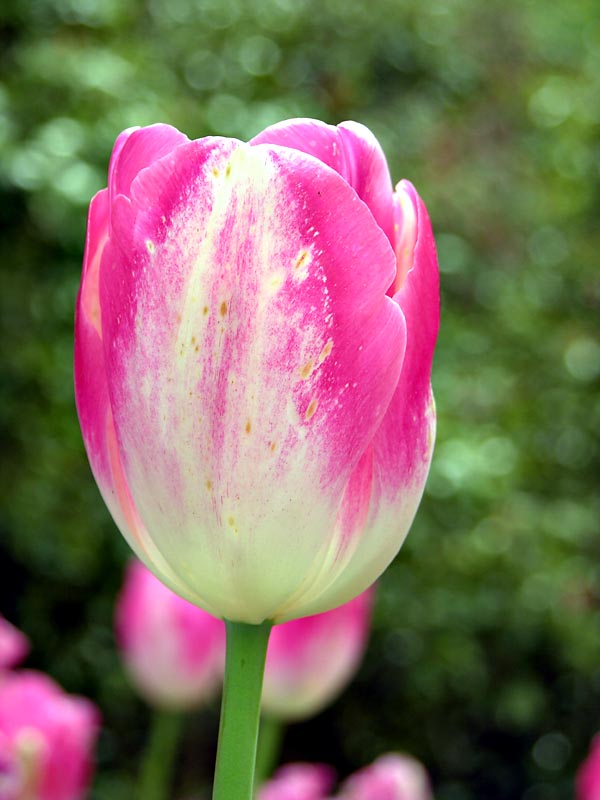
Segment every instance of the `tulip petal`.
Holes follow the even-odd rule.
[[[167,154],[176,147],[189,141],[188,137],[170,125],[159,123],[142,128],[130,128],[121,133],[114,146],[109,167],[109,188],[111,204],[118,194],[129,196],[131,184],[140,171]]]
[[[435,436],[435,409],[430,381],[434,349],[439,325],[439,280],[436,251],[430,222],[425,206],[412,185],[407,181],[401,181],[396,190],[395,201],[398,214],[404,208],[404,220],[398,219],[398,250],[406,258],[406,239],[414,243],[410,259],[412,266],[406,273],[404,283],[394,297],[404,313],[407,327],[406,353],[399,382],[381,426],[373,438],[372,463],[368,464],[367,453],[356,470],[372,471],[373,478],[368,521],[351,560],[340,577],[327,592],[301,608],[301,614],[309,614],[339,605],[361,592],[381,574],[397,553],[414,517],[422,495],[432,455]],[[416,227],[413,232],[407,229],[407,225]]]
[[[369,129],[357,122],[345,122],[335,127],[314,119],[296,119],[275,124],[267,128],[251,140],[250,144],[272,144],[292,148],[312,155],[335,170],[348,182],[370,209],[377,223],[393,244],[393,187],[386,159],[377,139]]]
[[[289,149],[214,138],[181,145],[139,173],[131,185],[129,197],[116,197],[111,210],[112,235],[102,260],[100,286],[105,357],[119,452],[138,515],[181,581],[175,590],[204,607],[217,606],[224,616],[255,623],[274,616],[287,598],[311,579],[324,552],[338,552],[336,519],[350,478],[384,416],[400,376],[406,327],[399,305],[384,294],[397,272],[393,250],[369,211],[341,176],[309,155]]]
[[[76,304],[74,373],[76,402],[85,446],[93,473],[103,498],[113,518],[132,548],[145,563],[151,561],[165,583],[173,586],[173,576],[170,569],[149,538],[137,513],[126,482],[117,445],[109,397],[104,358],[102,323],[99,299],[99,271],[102,255],[108,240],[108,190],[104,189],[95,195],[90,205],[81,284]]]

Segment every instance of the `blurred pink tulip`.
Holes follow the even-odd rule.
[[[175,594],[158,580],[139,561],[132,561],[128,567],[123,587],[117,603],[116,616],[117,637],[129,675],[142,696],[151,704],[165,708],[180,709],[193,707],[213,696],[219,689],[222,682],[225,650],[225,629],[223,623]]]
[[[22,661],[27,654],[29,649],[29,643],[27,637],[4,618],[0,614],[0,670],[14,667]],[[0,793],[0,800],[2,796]]]
[[[174,591],[218,617],[244,622],[283,621],[329,610],[357,596],[375,581],[399,550],[420,502],[433,448],[436,418],[429,377],[439,320],[439,296],[436,252],[427,210],[412,185],[402,180],[394,191],[384,153],[371,131],[354,122],[331,126],[315,120],[292,120],[268,128],[248,143],[213,136],[193,141],[167,124],[127,130],[117,138],[109,168],[108,186],[91,201],[82,279],[76,310],[75,383],[79,419],[93,473],[115,521],[141,560]]]
[[[257,800],[324,800],[333,785],[335,778],[334,770],[330,767],[322,764],[296,763],[283,766],[276,773],[273,778],[261,787],[257,796]]]
[[[0,684],[0,799],[5,800],[78,800],[85,797],[92,771],[94,747],[100,724],[98,711],[92,703],[85,699],[68,695],[46,675],[32,671],[18,671],[5,674]]]
[[[380,757],[372,764],[350,776],[343,786],[339,796],[339,800],[433,800],[428,777],[424,767],[414,758],[404,755],[392,753]]]
[[[576,776],[576,800],[600,800],[600,733],[594,739],[591,746],[589,755],[581,765]]]
[[[328,612],[288,622],[273,628],[269,642],[263,687],[262,706],[265,713],[287,720],[301,718],[316,714],[335,698],[351,680],[358,669],[364,653],[369,633],[374,591],[372,587],[350,602]]]

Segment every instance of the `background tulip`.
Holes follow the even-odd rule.
[[[0,684],[0,784],[6,793],[0,796],[9,800],[78,800],[85,796],[92,770],[92,755],[99,727],[99,715],[92,703],[85,699],[67,695],[46,675],[32,671],[20,671],[5,674]]]
[[[387,754],[377,759],[374,763],[350,776],[343,786],[339,796],[339,800],[432,800],[431,790],[427,774],[423,766],[413,758],[405,755],[395,754]]]
[[[128,567],[116,610],[116,625],[117,637],[128,673],[139,692],[149,703],[165,708],[190,708],[215,695],[222,682],[225,651],[225,632],[223,623],[180,597],[167,588],[138,561],[132,561]]]
[[[589,755],[579,768],[576,777],[576,800],[600,800],[600,735],[597,735],[594,739],[591,746]]]
[[[429,375],[439,320],[437,262],[427,211],[411,184],[402,181],[394,192],[384,156],[372,133],[354,122],[333,127],[313,120],[294,120],[268,128],[248,144],[224,138],[191,140],[166,124],[126,131],[117,139],[109,169],[108,187],[91,200],[82,282],[77,303],[75,369],[77,405],[85,443],[95,478],[117,524],[143,562],[175,591],[213,614],[240,622],[280,621],[327,610],[354,597],[370,585],[390,562],[406,535],[422,494],[433,446],[435,419]]]
[[[266,713],[287,720],[313,715],[327,705],[350,681],[358,668],[366,647],[370,624],[374,590],[370,589],[344,605],[324,613],[288,622],[274,627],[269,641],[263,686],[262,705]]]
[[[26,655],[29,649],[29,643],[27,637],[4,618],[0,614],[0,670],[13,667],[20,663]]]
[[[259,790],[257,800],[323,800],[333,785],[335,778],[335,774],[332,768],[324,764],[295,763],[283,766],[277,771],[276,775]]]

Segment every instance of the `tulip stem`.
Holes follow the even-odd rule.
[[[252,800],[259,724],[263,674],[271,623],[256,625],[226,621],[227,643],[225,672],[215,776],[213,791],[213,800]]]
[[[171,787],[174,759],[181,733],[184,716],[181,712],[158,709],[154,712],[150,737],[143,760],[140,778],[140,800],[165,800],[172,796]]]
[[[280,720],[272,716],[264,715],[261,719],[260,734],[258,744],[258,749],[256,767],[256,774],[255,778],[257,785],[269,778],[278,762],[280,754],[284,731],[284,726]]]

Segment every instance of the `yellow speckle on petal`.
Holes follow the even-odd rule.
[[[275,441],[271,441],[269,444],[270,451],[273,453],[275,452],[277,448],[277,444]]]
[[[233,516],[229,516],[228,520],[228,524],[233,531],[235,535],[239,535],[239,529],[237,528],[235,519]]]
[[[212,169],[212,173],[215,178],[218,178],[220,174],[219,170],[217,167],[213,167]]]
[[[207,315],[209,311],[209,307],[205,305],[203,308],[203,315],[205,316]]]
[[[155,250],[155,246],[154,242],[150,240],[146,240],[146,242],[145,242],[148,253],[153,254],[154,254]]]
[[[252,428],[250,419],[248,419],[246,423],[245,428],[246,433],[250,433]]]
[[[318,405],[318,400],[314,397],[310,402],[305,413],[305,420],[310,420],[316,412]]]
[[[333,343],[332,339],[329,339],[323,348],[321,352],[318,357],[318,363],[320,364],[331,354],[333,347]]]
[[[314,364],[313,359],[309,359],[300,370],[300,375],[303,380],[307,379],[312,373],[314,369]]]
[[[220,306],[220,313],[222,317],[226,316],[228,309],[227,302],[223,301]]]
[[[207,479],[205,483],[207,489],[209,492],[212,488],[212,481],[209,479]]]
[[[312,261],[312,256],[310,251],[306,249],[301,249],[293,263],[293,271],[296,278],[303,280],[308,276],[308,268]]]
[[[225,175],[226,177],[230,177],[231,171],[231,164],[228,164],[225,171]]]

